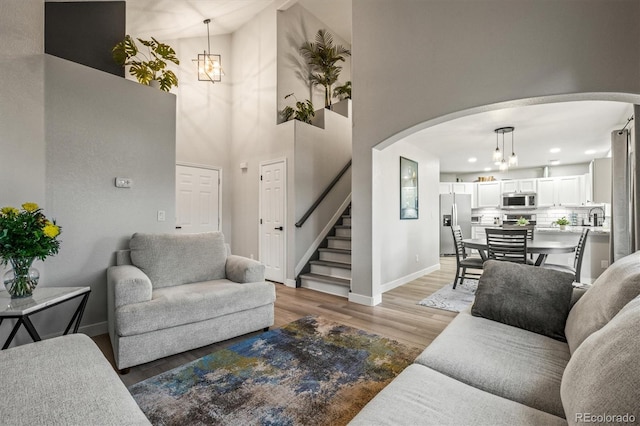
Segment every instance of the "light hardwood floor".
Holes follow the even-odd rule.
[[[275,329],[307,315],[318,315],[346,325],[358,328],[390,338],[419,349],[425,348],[446,326],[457,314],[453,312],[419,306],[418,302],[452,281],[455,275],[455,257],[442,257],[441,262],[441,269],[383,294],[381,304],[371,307],[350,303],[344,298],[330,295],[302,288],[292,288],[276,284],[277,299],[275,306]],[[131,368],[129,373],[120,376],[124,384],[128,386],[201,357],[215,351],[260,333],[260,331],[172,356]],[[113,363],[113,354],[108,334],[93,337],[107,358]]]

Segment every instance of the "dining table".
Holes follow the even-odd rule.
[[[537,254],[537,257],[535,261],[535,266],[540,266],[544,265],[546,259],[549,254],[555,254],[576,252],[577,243],[553,241],[549,241],[527,240],[527,254]],[[470,249],[477,249],[484,262],[488,259],[487,254],[487,241],[483,238],[469,238],[462,240],[464,247]]]

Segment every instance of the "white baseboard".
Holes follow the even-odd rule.
[[[287,278],[283,284],[288,287],[296,288],[296,281],[295,279],[291,279]]]
[[[412,281],[425,275],[431,273],[440,269],[440,264],[438,263],[428,267],[416,272],[410,274],[387,283],[380,285],[381,294]]]
[[[380,304],[382,301],[382,294],[377,294],[373,296],[366,296],[354,293],[349,293],[348,299],[350,303],[351,302],[363,305],[370,306],[374,306]]]
[[[80,326],[77,333],[85,334],[91,337],[99,335],[108,333],[108,324],[105,320],[104,322]],[[49,339],[55,337],[60,336],[63,330],[57,333],[53,333],[42,336],[43,339]]]

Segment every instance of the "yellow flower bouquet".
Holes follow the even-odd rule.
[[[39,275],[37,271],[30,266],[35,259],[43,260],[47,257],[58,253],[60,241],[57,239],[62,229],[43,214],[41,208],[35,203],[24,203],[21,210],[14,207],[3,207],[0,211],[0,262],[4,267],[9,262],[13,268],[4,276],[4,284],[12,297],[25,297],[30,296],[38,281]]]

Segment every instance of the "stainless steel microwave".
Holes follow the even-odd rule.
[[[537,193],[504,193],[502,196],[502,208],[510,208],[514,209],[519,208],[521,209],[526,208],[535,208],[537,200]]]

